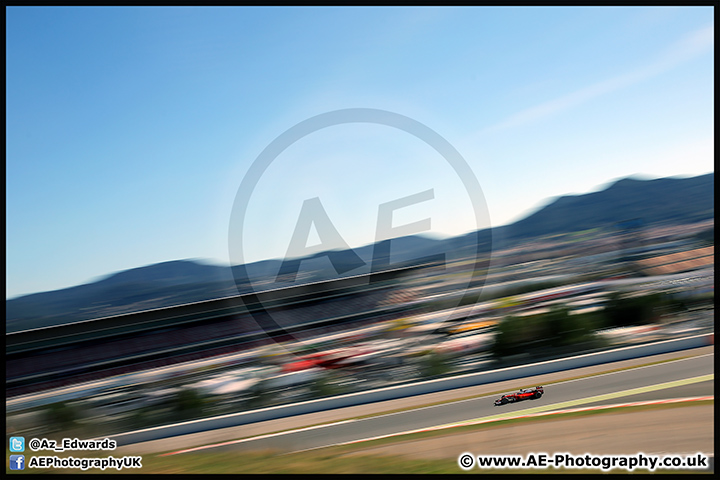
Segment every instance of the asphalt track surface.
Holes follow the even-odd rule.
[[[576,407],[593,405],[614,404],[630,401],[662,399],[689,396],[714,395],[714,381],[706,376],[714,374],[714,353],[701,356],[573,380],[545,384],[545,395],[540,399],[524,401],[495,407],[493,402],[499,395],[487,395],[461,401],[362,419],[336,422],[332,424],[298,429],[287,433],[263,435],[238,442],[221,444],[201,451],[250,451],[269,450],[285,452],[301,451],[415,430],[498,415],[512,416],[524,410],[537,408],[551,410],[565,408],[569,404]],[[518,387],[505,392],[510,393],[520,387],[530,387],[524,380],[517,380]],[[574,376],[571,372],[565,372],[566,378]]]

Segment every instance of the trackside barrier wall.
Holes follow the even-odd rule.
[[[209,418],[129,432],[112,436],[119,446],[218,429],[341,408],[478,385],[486,384],[578,368],[707,346],[713,344],[714,337],[710,334],[633,346],[536,363],[427,381],[320,399]]]

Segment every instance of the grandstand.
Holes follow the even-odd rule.
[[[700,248],[669,254],[652,257],[636,261],[637,267],[641,273],[649,276],[654,275],[664,275],[680,273],[709,267],[714,265],[714,245],[708,247]]]
[[[290,287],[55,326],[6,334],[6,397],[142,370],[219,355],[233,353],[292,338],[302,339],[401,317],[411,308],[418,308],[407,303],[387,301],[397,297],[403,286],[402,279],[422,267],[413,266],[371,274]]]

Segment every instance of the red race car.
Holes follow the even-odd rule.
[[[538,386],[534,388],[524,389],[519,390],[517,393],[512,393],[504,395],[500,398],[495,401],[495,406],[503,405],[508,403],[512,403],[523,400],[528,399],[536,399],[540,398],[544,394],[544,390],[542,386]]]

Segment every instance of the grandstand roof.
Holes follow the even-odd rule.
[[[183,324],[189,325],[227,316],[251,313],[255,310],[268,310],[299,306],[307,302],[313,302],[386,287],[389,282],[423,266],[411,266],[369,274],[299,285],[229,297],[149,310],[10,333],[6,333],[6,355],[50,348],[96,339],[151,331]]]

